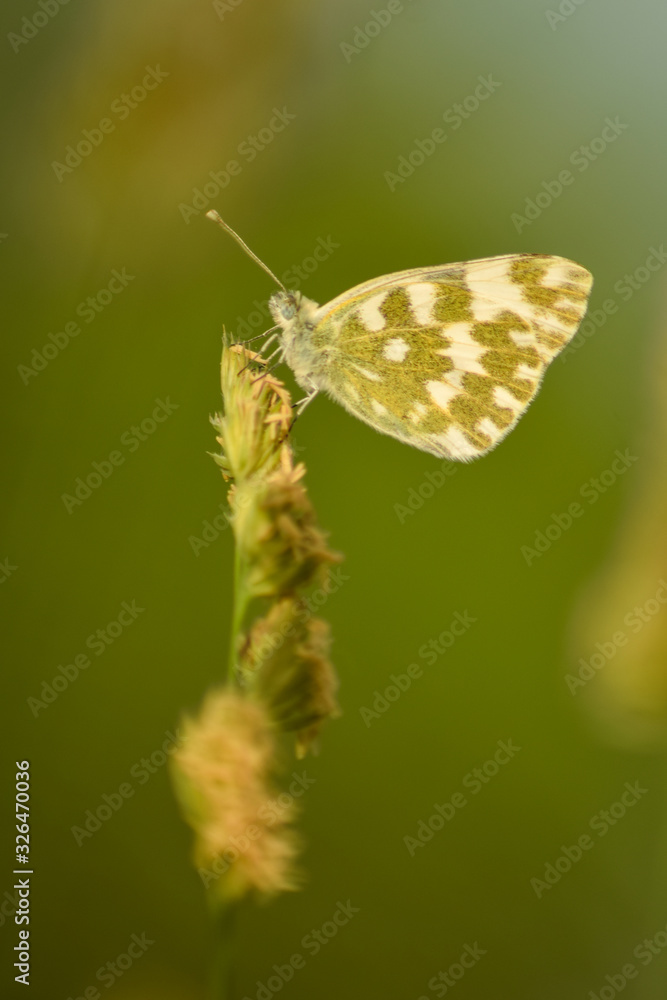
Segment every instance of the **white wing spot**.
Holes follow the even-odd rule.
[[[436,290],[434,284],[427,282],[416,282],[407,284],[406,288],[409,298],[411,308],[417,322],[421,325],[429,325],[433,323],[433,309],[436,299]]]
[[[480,344],[473,338],[471,323],[459,322],[447,327],[443,330],[444,335],[452,341],[452,345],[437,352],[452,361],[457,371],[476,373],[484,375],[488,374],[480,362],[480,358],[485,354],[488,348]]]
[[[562,260],[553,263],[549,266],[541,280],[541,286],[552,289],[570,285],[572,283],[569,274],[571,269],[571,265],[569,261]]]
[[[511,274],[513,261],[517,258],[499,259],[493,258],[487,261],[475,262],[473,267],[469,264],[465,274],[466,283],[472,294],[470,308],[475,320],[479,322],[494,321],[503,311],[511,310],[531,325],[535,317],[535,308],[524,297],[524,290],[522,285],[513,281]]]
[[[525,404],[519,400],[513,395],[503,386],[496,386],[493,391],[494,401],[498,406],[511,409],[515,414],[521,411],[525,408]]]
[[[486,435],[491,438],[492,441],[496,441],[502,432],[493,422],[490,418],[485,417],[478,423],[477,428],[478,432]]]
[[[562,298],[553,303],[553,310],[559,310],[576,308],[573,302],[568,298]]]
[[[454,387],[458,390],[463,391],[463,378],[465,374],[465,370],[461,368],[458,368],[453,370],[448,371],[444,376],[448,384]]]
[[[370,380],[378,382],[381,381],[381,376],[376,372],[371,371],[355,364],[351,365],[361,374]]]
[[[459,394],[460,390],[449,384],[439,381],[426,381],[426,388],[437,405],[442,409],[446,410],[451,399],[455,396]]]
[[[516,373],[517,377],[529,380],[536,383],[539,379],[541,374],[541,368],[534,368],[524,363],[520,363],[517,367]]]
[[[373,331],[378,331],[384,328],[386,324],[386,320],[380,311],[380,307],[386,298],[388,292],[384,291],[368,299],[361,304],[359,311],[359,316],[366,327]]]
[[[486,352],[487,348],[476,345],[470,345],[456,344],[449,348],[441,350],[438,353],[450,359],[458,372],[470,372],[484,375],[488,375],[488,373],[479,360]],[[447,373],[449,378],[451,373]]]
[[[478,448],[471,444],[459,428],[452,426],[443,434],[437,435],[433,435],[432,440],[443,447],[445,451],[451,458],[455,459],[464,460],[475,457],[483,450]]]
[[[409,418],[411,420],[417,424],[428,411],[427,407],[420,402],[416,402],[414,406],[412,413],[410,413]]]
[[[442,326],[441,333],[443,336],[457,343],[470,343],[477,344],[471,336],[472,330],[472,324],[468,322],[461,321]]]
[[[509,331],[509,335],[516,345],[521,347],[526,346],[534,346],[536,341],[534,333],[516,330]]]
[[[375,399],[371,399],[371,404],[372,408],[377,415],[382,416],[386,414],[387,410],[385,406]]]
[[[410,349],[410,345],[400,337],[389,339],[384,347],[383,354],[387,360],[398,362],[402,362]]]

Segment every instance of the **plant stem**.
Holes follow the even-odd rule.
[[[234,1000],[234,988],[235,984],[233,954],[234,936],[238,903],[229,903],[214,912],[214,926],[217,937],[210,982],[210,994],[211,1000]]]
[[[244,570],[238,544],[235,549],[231,628],[227,676],[227,680],[230,685],[234,685],[237,680],[236,672],[239,638],[248,603],[248,595],[246,589],[243,585]]]

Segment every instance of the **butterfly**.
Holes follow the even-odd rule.
[[[436,456],[465,462],[487,453],[512,430],[536,394],[548,365],[575,335],[585,313],[593,279],[585,267],[559,256],[521,253],[396,272],[361,283],[321,307],[298,291],[288,290],[214,210],[206,214],[223,227],[281,288],[269,298],[269,309],[277,325],[266,333],[279,341],[275,353],[288,364],[307,395],[298,405],[300,411],[322,390],[374,429]]]

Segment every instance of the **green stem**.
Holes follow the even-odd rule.
[[[249,600],[248,594],[243,584],[244,574],[244,568],[241,556],[237,545],[235,552],[231,628],[228,663],[227,680],[230,685],[234,685],[237,679],[236,672],[239,639]]]
[[[234,946],[236,918],[238,908],[238,904],[226,904],[214,913],[214,925],[216,936],[216,941],[214,957],[210,981],[210,1000],[234,1000],[235,977],[234,972]]]

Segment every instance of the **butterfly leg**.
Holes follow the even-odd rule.
[[[307,396],[293,404],[293,408],[296,412],[295,420],[304,410],[309,403],[316,397],[320,390],[318,386],[313,386]]]
[[[261,350],[263,352],[277,339],[281,336],[279,332],[275,332],[270,336],[269,336],[265,343],[262,345]],[[269,333],[272,331],[268,331]]]
[[[279,354],[281,355],[285,351],[281,342],[278,347],[266,358],[260,355],[257,355],[250,359],[239,371],[239,375],[243,373],[252,362],[265,365]],[[262,347],[262,350],[265,350],[269,344],[279,337],[279,333],[276,333],[271,336]],[[274,365],[263,374],[266,374],[273,369],[276,365]],[[281,357],[276,364],[282,363],[282,357]]]
[[[313,388],[306,397],[292,404],[294,415],[291,421],[288,429],[285,438],[289,437],[295,425],[298,418],[307,406],[316,396],[319,392],[318,387],[313,387]]]
[[[282,343],[265,359],[267,365],[269,361],[270,361],[278,355],[282,355],[284,353],[284,349]],[[282,363],[282,356],[281,361]]]
[[[280,330],[280,326],[274,326],[268,330],[242,341],[234,341],[234,345],[243,345],[254,342],[254,341]]]

